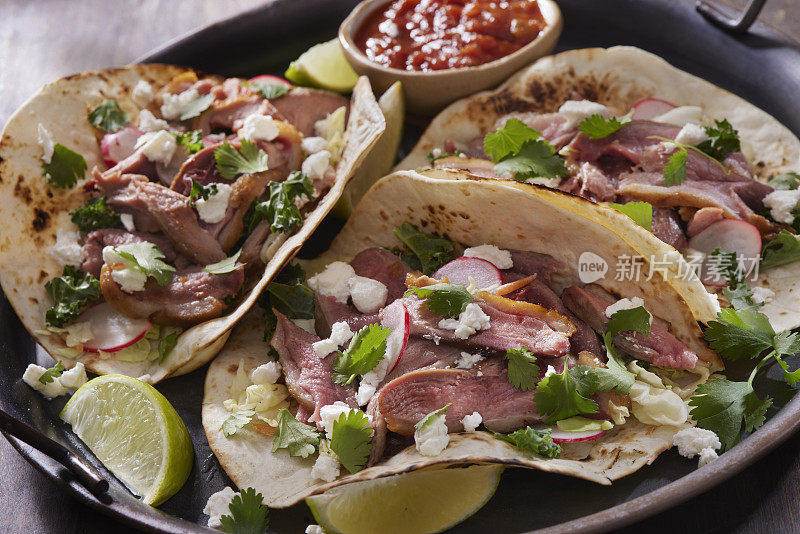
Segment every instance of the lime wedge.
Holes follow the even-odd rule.
[[[474,465],[469,467],[419,470],[400,475],[368,481],[358,482],[337,487],[321,495],[309,497],[306,501],[316,520],[328,533],[358,534],[379,532],[383,534],[400,533],[409,534],[438,532],[453,526],[474,514],[489,500],[496,490],[503,468],[499,465]]]
[[[91,380],[77,390],[61,412],[60,417],[72,426],[73,431],[92,451],[103,464],[135,494],[141,497],[146,504],[157,506],[176,493],[183,486],[192,468],[194,452],[188,431],[176,411],[165,397],[149,384],[124,375],[106,375]]]
[[[373,184],[379,179],[388,174],[394,164],[399,146],[402,138],[405,116],[405,99],[401,82],[395,82],[380,98],[378,102],[386,121],[386,128],[349,182],[341,198],[334,209],[336,214],[341,217],[349,217],[356,205]]]
[[[285,73],[285,77],[294,84],[304,86],[312,86],[337,92],[346,93],[351,92],[358,79],[358,76],[347,61],[337,38],[314,46],[289,65]]]

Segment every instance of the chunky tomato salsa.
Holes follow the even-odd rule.
[[[480,65],[503,57],[516,51],[536,38],[546,24],[536,0],[395,0],[382,9],[378,9],[367,19],[357,33],[356,44],[373,62],[404,70],[429,71]]]

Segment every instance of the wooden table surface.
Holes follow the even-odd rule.
[[[10,114],[44,83],[77,71],[125,64],[166,41],[193,29],[264,3],[259,0],[0,0],[0,125],[4,124]],[[800,532],[800,437],[799,433],[763,459],[722,485],[683,505],[628,528],[623,532],[718,532],[763,533]],[[116,523],[65,496],[16,453],[4,439],[0,439],[0,507],[3,511],[1,532],[34,534],[45,533],[106,533],[125,534],[135,531]],[[800,36],[800,9],[795,0],[770,0],[760,19],[791,36]],[[747,0],[725,0],[733,6],[743,6]]]

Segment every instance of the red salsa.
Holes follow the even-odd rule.
[[[395,0],[382,9],[378,9],[367,18],[355,37],[356,44],[372,61],[386,66],[404,70],[427,71],[474,66],[492,61],[513,53],[535,39],[546,25],[536,0]]]

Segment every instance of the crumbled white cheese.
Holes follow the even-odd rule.
[[[292,322],[307,332],[316,335],[315,320],[313,319],[291,319]]]
[[[55,244],[44,250],[61,265],[72,265],[78,267],[82,264],[86,256],[83,247],[79,244],[80,234],[77,230],[73,231],[63,228],[59,228],[57,232]]]
[[[319,358],[324,358],[339,348],[352,338],[354,334],[347,323],[343,321],[333,323],[330,336],[326,339],[321,340],[312,344],[313,349]]]
[[[467,352],[461,352],[460,356],[455,362],[456,367],[460,369],[472,369],[476,363],[485,359],[485,357],[480,354],[471,354]]]
[[[763,204],[771,210],[771,214],[773,219],[778,222],[788,224],[792,224],[795,216],[794,211],[800,202],[800,189],[795,190],[776,190],[766,195],[763,200]]]
[[[482,422],[482,416],[476,411],[470,415],[466,415],[461,422],[464,427],[464,432],[474,432],[477,428]]]
[[[61,385],[69,390],[75,391],[87,382],[88,378],[83,363],[77,362],[72,368],[63,372],[61,376],[57,379],[61,384]]]
[[[359,387],[356,394],[356,401],[360,407],[367,404],[375,394],[377,389],[376,385],[371,382],[376,381],[367,375],[373,371],[370,371],[362,377],[362,381],[359,383]]]
[[[169,124],[165,121],[156,117],[153,113],[146,109],[142,109],[139,114],[138,121],[139,130],[146,132],[157,132],[163,130],[168,130]]]
[[[501,270],[513,268],[513,261],[510,251],[500,249],[494,245],[486,244],[482,245],[468,248],[464,251],[463,256],[468,257],[473,257],[485,260],[491,263]]]
[[[216,193],[210,194],[208,199],[198,198],[194,201],[199,217],[204,221],[211,224],[218,223],[224,219],[227,211],[229,202],[233,189],[231,185],[220,183],[216,183]]]
[[[449,443],[448,429],[445,422],[445,414],[434,415],[430,421],[419,429],[415,429],[414,437],[416,449],[424,456],[437,456],[446,448]]]
[[[174,136],[170,133],[164,130],[154,132],[149,132],[144,134],[137,140],[136,147],[141,150],[148,160],[166,165],[169,163],[173,156],[177,147],[177,142]]]
[[[557,374],[556,370],[552,365],[548,365],[546,370],[544,374],[544,377],[547,377],[554,374]]]
[[[135,226],[133,216],[130,214],[124,213],[120,215],[120,219],[123,225],[127,231],[131,232],[135,232]]]
[[[705,464],[713,458],[708,452],[702,452],[706,449],[713,451],[721,448],[721,443],[718,436],[712,431],[696,427],[691,427],[677,432],[674,436],[673,443],[678,449],[678,453],[683,456],[688,458],[692,458],[697,455],[701,455],[701,461],[703,461],[702,455],[705,454],[706,458]]]
[[[229,506],[231,501],[236,493],[231,487],[225,487],[224,489],[213,494],[209,498],[206,505],[203,510],[204,514],[209,516],[207,524],[210,528],[219,528],[222,526],[220,519],[222,515],[230,515],[230,511]]]
[[[139,80],[135,86],[131,94],[133,100],[139,107],[147,107],[154,98],[154,94],[152,86],[144,80]]]
[[[607,107],[598,103],[586,100],[575,101],[570,99],[560,106],[558,113],[567,119],[567,127],[572,127],[577,125],[585,119],[594,115],[599,115],[607,117],[611,114]]]
[[[348,280],[356,275],[354,269],[348,264],[344,262],[338,261],[328,265],[324,271],[308,279],[308,286],[316,292],[324,296],[331,296],[341,303],[346,303],[350,294],[350,290]]]
[[[312,180],[323,180],[326,171],[330,165],[331,154],[327,150],[323,150],[309,155],[303,162],[301,166],[301,172]]]
[[[304,151],[308,154],[312,154],[323,151],[327,148],[328,141],[323,137],[316,136],[312,137],[308,137],[304,138],[301,142],[301,146]]]
[[[87,377],[83,363],[78,362],[71,370],[63,372],[60,377],[54,377],[52,381],[45,384],[39,381],[42,376],[47,370],[47,368],[34,364],[29,364],[23,375],[22,380],[32,388],[38,391],[47,398],[52,398],[64,395],[79,388],[81,386],[86,383]]]
[[[618,311],[634,309],[640,307],[644,307],[644,302],[642,298],[638,297],[634,297],[630,298],[623,298],[605,308],[605,315],[610,318]],[[650,321],[652,325],[652,314],[650,314]]]
[[[164,94],[162,105],[160,109],[163,117],[169,120],[174,120],[179,118],[190,104],[200,97],[198,92],[195,88],[191,88],[178,94]]]
[[[348,279],[348,284],[353,304],[361,313],[370,314],[376,312],[385,305],[388,294],[388,289],[382,282],[369,278],[360,276],[356,276]]]
[[[322,480],[326,482],[331,482],[339,476],[340,470],[340,463],[337,457],[321,454],[320,453],[312,469],[311,474],[313,478]]]
[[[103,259],[105,264],[110,266],[123,265],[123,269],[113,268],[111,272],[111,277],[121,288],[125,292],[130,293],[144,290],[147,277],[145,273],[139,270],[130,268],[125,258],[118,254],[114,248],[110,246],[103,247]]]
[[[255,113],[248,116],[244,119],[242,127],[239,129],[239,133],[242,138],[252,141],[262,140],[267,141],[273,141],[279,134],[279,130],[274,120],[270,117]]]
[[[682,127],[674,140],[678,143],[694,146],[696,146],[708,139],[705,129],[695,123],[688,123]]]
[[[484,330],[490,328],[490,320],[489,316],[485,314],[478,304],[474,303],[469,303],[457,319],[449,318],[443,319],[437,324],[441,328],[455,331],[455,336],[460,339],[466,339],[480,330]]]
[[[764,304],[768,303],[772,301],[776,295],[774,291],[768,288],[760,287],[752,287],[752,299],[753,303],[758,304]]]
[[[708,447],[701,450],[699,454],[699,458],[698,467],[702,467],[712,461],[719,457],[715,450],[710,447]]]
[[[253,384],[275,384],[281,375],[281,366],[279,362],[271,361],[254,368],[249,374],[250,379]]]
[[[44,152],[41,158],[45,163],[50,163],[54,152],[55,143],[51,133],[39,122],[37,129],[38,143]]]
[[[309,524],[305,530],[305,534],[325,534],[325,530],[320,526],[315,524]]]
[[[333,424],[342,414],[348,414],[353,408],[341,401],[337,401],[332,404],[323,406],[320,409],[320,420],[322,421],[323,427],[328,437],[332,436]]]
[[[682,127],[691,122],[698,123],[702,123],[703,115],[703,108],[696,106],[679,106],[668,111],[652,119],[652,121],[670,124]]]

